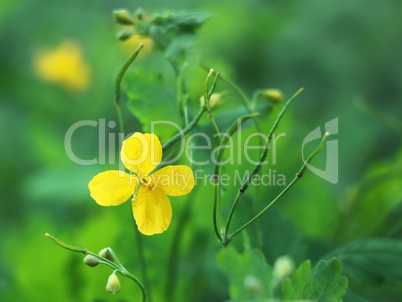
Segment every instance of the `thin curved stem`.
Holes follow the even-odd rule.
[[[198,112],[197,114],[189,124],[181,131],[176,134],[171,138],[162,146],[163,152],[165,152],[165,150],[169,148],[182,138],[195,127],[198,122],[202,116],[206,109],[204,104]]]
[[[141,235],[138,229],[136,227],[134,231],[136,233],[137,245],[138,254],[139,258],[141,273],[142,271],[142,276],[144,281],[145,287],[148,291],[148,300],[151,302],[152,300],[150,287],[150,283],[149,281],[147,267],[145,259],[144,250]]]
[[[112,249],[109,247],[107,247],[107,248],[114,260],[117,264],[117,265],[122,267],[122,264],[118,258],[113,250],[114,249]]]
[[[127,277],[133,280],[137,284],[141,291],[142,297],[142,302],[147,302],[147,293],[144,286],[139,279],[127,271],[120,262],[116,263],[95,253],[83,248],[78,247],[65,243],[53,236],[46,232],[45,236],[52,239],[53,241],[61,247],[68,250],[86,255],[91,255],[95,257],[99,260],[99,263],[104,264],[110,267],[115,271],[116,271],[122,275]],[[113,255],[115,256],[113,250],[109,248]],[[117,257],[114,258],[117,259]]]
[[[258,172],[263,164],[268,154],[269,149],[271,140],[273,135],[279,124],[282,118],[290,104],[304,91],[304,88],[301,88],[288,100],[279,114],[272,127],[268,135],[268,138],[267,143],[264,149],[264,151],[261,155],[259,162],[256,166],[249,178],[242,186],[239,190],[243,192],[245,192],[254,177]]]
[[[134,281],[139,287],[141,289],[142,297],[142,302],[146,302],[147,300],[147,293],[144,286],[138,278],[137,278],[126,270],[120,271],[119,269],[118,272],[122,275],[127,277]]]
[[[184,108],[186,104],[184,100],[184,92],[185,90],[183,80],[183,76],[188,67],[188,63],[185,63],[182,68],[180,72],[177,75],[177,106],[178,104],[180,118],[183,120],[183,124],[186,125],[186,121],[184,116],[185,114],[185,108]]]
[[[139,53],[144,46],[145,45],[141,43],[139,47],[137,49],[129,58],[125,63],[119,72],[115,82],[115,104],[118,117],[119,121],[120,131],[123,135],[124,133],[124,122],[122,114],[120,97],[121,93],[121,82],[126,72],[129,67],[137,57]]]
[[[220,132],[213,115],[211,106],[210,105],[210,98],[214,90],[215,90],[217,81],[220,76],[220,73],[216,73],[216,75],[212,85],[210,89],[208,89],[209,85],[209,80],[212,75],[213,75],[214,71],[214,69],[210,69],[209,73],[204,83],[204,102],[206,106],[206,108],[208,112],[208,118],[210,119],[215,131],[218,138],[220,140],[221,133]]]
[[[191,208],[193,204],[190,199],[187,199],[185,204],[180,215],[173,237],[171,248],[169,252],[168,262],[167,267],[166,282],[165,295],[166,301],[174,301],[177,277],[177,271],[178,263],[177,259],[179,259],[180,255],[180,250],[179,248],[183,238],[183,233],[186,229],[186,225],[191,217]],[[197,185],[193,190],[193,191],[197,189]]]
[[[243,91],[235,84],[231,81],[225,77],[224,78],[221,74],[221,79],[227,83],[231,86],[237,91],[239,98],[246,107],[247,107],[247,104],[250,104],[250,100],[249,99]],[[199,62],[201,67],[205,70],[209,70],[205,63]]]
[[[214,203],[213,210],[213,220],[215,232],[219,240],[222,241],[222,237],[218,229],[217,222],[218,211],[220,215],[220,195],[221,181],[220,181],[222,173],[222,165],[221,163],[224,153],[225,146],[229,139],[241,125],[243,123],[249,119],[258,117],[260,113],[256,113],[248,115],[239,118],[233,123],[222,137],[220,144],[215,167],[214,180],[219,183],[215,186]],[[222,221],[221,217],[219,221]]]
[[[250,225],[257,220],[267,211],[274,205],[275,205],[277,201],[281,199],[285,194],[303,175],[307,166],[311,161],[322,149],[329,135],[329,133],[325,133],[320,143],[320,144],[313,153],[309,156],[307,160],[305,160],[302,166],[296,174],[296,175],[293,179],[284,190],[261,211],[253,218],[241,227],[228,236],[227,239],[228,242],[232,240],[235,236]]]
[[[301,94],[305,89],[301,88],[288,100],[281,111],[278,115],[268,135],[267,143],[261,155],[258,163],[249,177],[242,185],[239,189],[239,191],[233,203],[230,211],[228,217],[225,229],[223,236],[223,241],[227,244],[228,240],[227,236],[232,218],[233,215],[239,200],[243,193],[246,191],[256,174],[258,174],[268,154],[270,144],[272,137],[288,107],[292,103],[294,99]]]

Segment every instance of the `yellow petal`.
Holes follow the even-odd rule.
[[[134,190],[137,180],[133,178],[128,174],[122,171],[110,170],[101,173],[97,175],[90,181],[88,186],[89,188],[91,197],[100,205],[105,206],[116,206],[121,204],[126,201],[134,192]]]
[[[166,194],[161,189],[157,188],[153,190],[146,188],[148,187],[141,186],[135,201],[132,204],[134,218],[140,232],[146,235],[152,235],[162,233],[167,229],[170,223],[172,215],[172,211],[170,202]]]
[[[194,179],[192,170],[190,167],[183,165],[178,165],[176,166],[167,166],[159,170],[152,174],[152,177],[155,184],[164,191],[167,195],[174,196],[179,196],[190,193],[194,186]]]
[[[123,141],[121,153],[121,159],[123,163],[127,169],[133,171],[138,170],[140,174],[148,174],[158,166],[161,161],[162,157],[162,147],[160,142],[157,136],[153,134],[144,134],[137,132],[130,137],[124,141]]]

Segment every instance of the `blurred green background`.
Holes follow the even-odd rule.
[[[113,21],[111,10],[124,7],[132,11],[141,5],[147,13],[166,10],[204,9],[213,16],[199,32],[199,39],[189,60],[188,85],[192,92],[191,109],[195,114],[206,73],[196,63],[196,57],[234,81],[251,96],[255,88],[279,88],[287,98],[301,87],[307,88],[287,114],[280,129],[286,136],[278,147],[278,170],[290,179],[300,166],[302,141],[309,132],[335,118],[339,119],[339,163],[339,183],[331,184],[309,172],[275,208],[263,217],[260,226],[263,231],[263,252],[271,265],[277,257],[288,254],[298,263],[305,259],[316,261],[335,247],[354,240],[371,237],[402,239],[402,162],[400,148],[402,133],[402,56],[401,20],[402,2],[387,0],[321,0],[264,1],[260,0],[184,1],[83,1],[3,0],[0,4],[0,129],[1,137],[0,160],[1,173],[0,234],[0,301],[134,301],[140,292],[129,280],[122,279],[122,290],[116,297],[106,293],[105,286],[110,270],[106,268],[93,269],[82,265],[82,257],[61,249],[43,235],[48,232],[65,241],[97,251],[107,246],[113,247],[128,269],[140,277],[140,271],[134,233],[135,228],[129,203],[115,208],[100,207],[90,198],[87,184],[94,175],[108,169],[116,169],[116,165],[77,165],[67,157],[64,145],[65,134],[71,125],[82,120],[116,120],[113,98],[113,80],[119,68],[137,45],[132,42],[121,43],[114,37],[118,28]],[[172,198],[173,218],[169,230],[161,235],[144,238],[154,301],[162,301],[167,294],[174,301],[223,301],[228,299],[228,283],[216,265],[216,254],[220,247],[214,236],[211,218],[213,188],[209,187],[180,198]],[[35,59],[43,49],[56,48],[66,41],[74,41],[82,50],[81,60],[89,68],[88,85],[77,90],[43,80],[35,70]],[[369,286],[351,283],[353,290],[373,301],[400,301],[402,286],[375,282]],[[72,142],[75,155],[88,159],[98,156],[98,129],[89,127],[76,132]],[[159,53],[149,51],[149,43],[134,66],[169,76],[173,72]],[[239,208],[233,227],[241,225],[250,215],[250,203],[246,198]],[[141,131],[141,123],[128,112],[123,96],[123,109],[128,131]],[[259,205],[271,200],[280,189],[268,187],[259,192]],[[225,209],[237,188],[228,188],[223,196]],[[268,130],[273,121],[272,114],[261,117],[263,128]],[[173,288],[169,262],[178,276]],[[174,238],[180,238],[178,249],[171,251]],[[325,156],[324,152],[316,163],[324,168]],[[232,244],[241,246],[242,240],[240,236]],[[229,88],[219,82],[217,91]],[[117,129],[107,128],[108,133],[117,133]],[[155,106],[165,106],[161,99]]]

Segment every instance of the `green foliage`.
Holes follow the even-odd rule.
[[[379,239],[368,239],[355,241],[340,247],[329,253],[325,258],[333,257],[337,257],[342,263],[344,270],[344,274],[353,282],[363,284],[377,285],[378,286],[387,284],[392,285],[400,284],[402,281],[402,241],[383,238]]]
[[[165,121],[172,122],[176,124],[180,124],[178,114],[177,103],[173,91],[167,87],[164,79],[153,73],[140,69],[136,69],[135,71],[127,74],[125,79],[127,95],[129,96],[128,107],[131,112],[142,124],[144,132],[151,132],[151,126],[153,121]],[[177,129],[172,126],[168,126],[161,124],[164,126],[156,126],[154,132],[163,141],[165,141],[178,131]]]
[[[393,160],[379,162],[369,167],[364,177],[359,186],[353,188],[349,194],[349,198],[343,201],[341,205],[345,208],[345,213],[339,226],[338,235],[339,242],[348,242],[363,237],[375,237],[382,232],[387,232],[391,235],[398,232],[400,217],[399,210],[402,205],[400,196],[402,196],[402,152],[398,152]]]
[[[179,121],[173,72],[163,79],[151,71],[166,74],[160,57],[164,56],[178,66],[186,58],[189,68],[185,75],[189,95],[190,113],[196,112],[205,74],[195,57],[240,85],[250,97],[255,89],[280,88],[287,95],[303,85],[307,92],[289,113],[280,130],[286,133],[278,147],[278,163],[269,162],[268,168],[291,177],[300,161],[300,143],[307,133],[334,117],[339,117],[339,183],[332,186],[309,172],[275,209],[261,218],[260,225],[249,229],[256,246],[262,249],[269,264],[282,255],[288,254],[298,263],[309,257],[314,264],[324,253],[338,258],[354,292],[348,289],[342,299],[346,302],[368,301],[353,293],[363,294],[372,301],[400,301],[402,291],[400,254],[401,224],[401,156],[392,161],[400,147],[400,126],[393,131],[380,121],[382,115],[391,124],[400,125],[402,89],[400,83],[402,73],[400,35],[402,2],[369,0],[344,1],[332,0],[251,1],[233,0],[200,2],[151,0],[146,3],[144,18],[128,30],[151,38],[162,55],[143,51],[133,67],[142,69],[127,75],[125,84],[130,98],[129,109],[139,120],[127,119],[126,132],[149,130],[151,120]],[[112,78],[121,64],[137,45],[137,41],[117,42],[113,34],[111,11],[116,6],[105,0],[73,0],[66,2],[6,0],[0,2],[0,32],[2,47],[0,84],[1,182],[0,226],[3,231],[0,237],[0,301],[138,301],[141,293],[126,280],[122,280],[122,290],[115,297],[104,290],[111,269],[98,267],[96,272],[82,263],[82,257],[62,251],[44,238],[43,233],[53,231],[66,240],[98,250],[110,245],[115,247],[136,275],[141,277],[130,204],[115,208],[99,208],[89,196],[87,184],[93,175],[104,170],[105,166],[78,166],[66,156],[63,142],[66,131],[72,124],[84,120],[115,120]],[[175,297],[167,301],[220,302],[228,299],[227,284],[218,270],[215,259],[218,246],[210,226],[212,186],[200,187],[188,199],[187,224],[178,223],[185,202],[172,197],[173,219],[169,231],[162,235],[143,238],[152,286],[153,301],[165,301],[165,280],[171,277],[166,269],[172,244],[179,237],[172,264],[176,271]],[[81,44],[84,59],[91,69],[91,85],[86,92],[75,94],[38,79],[32,67],[32,59],[37,51],[54,46],[70,38]],[[244,294],[248,302],[277,301],[278,286],[271,297],[258,297],[249,291],[255,280],[266,280],[262,287],[269,295],[273,272],[257,249],[239,254],[234,248],[240,240],[233,240],[229,248],[218,253],[219,265],[226,271],[240,274],[230,287]],[[233,227],[251,217],[254,205],[257,209],[265,205],[281,188],[267,185],[255,194],[252,187],[239,207]],[[98,154],[98,127],[83,127],[73,137],[73,152],[83,158],[96,158]],[[283,282],[291,294],[303,295],[306,279],[315,277],[308,261],[303,263],[291,278]],[[243,108],[224,105],[215,110],[218,126],[225,131]],[[372,110],[370,117],[354,106],[354,97],[361,95]],[[176,131],[173,127],[157,127],[156,132],[164,142]],[[164,7],[179,10],[162,14],[150,20],[147,13]],[[270,130],[272,116],[261,115],[260,122],[264,131]],[[210,134],[214,131],[205,116],[198,131]],[[222,188],[225,201],[230,201],[238,187]],[[234,166],[229,164],[224,167],[226,172],[249,169],[249,165]],[[202,7],[218,17],[205,22],[209,17],[207,13],[185,9]],[[109,163],[107,169],[117,169],[118,151],[116,142],[115,163]],[[248,292],[240,273],[259,277],[247,279]],[[249,134],[256,130],[250,120],[244,132]],[[193,155],[208,159],[208,153],[201,150]],[[133,9],[131,1],[123,0],[118,4]],[[258,276],[258,266],[271,277]],[[377,239],[360,240],[368,237],[393,238],[398,240]],[[316,283],[310,290],[322,288],[322,283]],[[218,92],[228,86],[218,82]],[[107,130],[106,135],[118,132],[117,128]],[[186,56],[191,48],[197,56]],[[236,135],[235,142],[245,143]],[[293,283],[303,285],[295,290]]]
[[[291,279],[289,277],[283,282],[281,290],[281,300],[289,300],[310,299],[314,301],[325,302],[342,301],[341,297],[344,295],[348,284],[347,278],[341,274],[342,270],[342,266],[338,259],[333,258],[329,260],[321,260],[311,271],[311,265],[309,259],[302,263],[294,273]]]
[[[162,50],[166,58],[176,63],[183,60],[190,49],[194,46],[196,39],[196,31],[206,20],[210,18],[209,14],[204,11],[199,10],[193,11],[169,12],[162,15],[156,14],[150,24],[148,30],[145,34],[150,36],[154,41]]]
[[[243,301],[248,301],[248,299],[252,299],[273,298],[273,289],[271,286],[273,275],[273,271],[271,266],[267,264],[263,255],[258,249],[252,249],[248,244],[243,253],[239,254],[234,247],[230,246],[227,248],[220,251],[217,257],[218,264],[225,273],[228,278],[230,283],[229,290],[232,302]]]
[[[310,260],[304,261],[294,273],[291,278],[287,278],[281,283],[279,279],[274,275],[272,267],[268,264],[260,250],[256,249],[252,249],[248,243],[246,243],[244,252],[240,254],[232,247],[221,250],[218,255],[218,264],[228,278],[230,283],[229,290],[230,295],[233,302],[242,301],[280,301],[295,301],[304,299],[321,302],[339,302],[346,291],[348,285],[348,281],[346,277],[342,275],[342,266],[339,260],[335,258],[320,261],[312,270]]]

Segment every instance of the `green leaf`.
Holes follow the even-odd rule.
[[[258,249],[251,249],[248,245],[242,254],[240,254],[231,246],[220,251],[217,257],[218,264],[227,276],[230,283],[229,292],[233,302],[238,301],[263,301],[262,298],[273,298],[273,291],[270,285],[273,274],[272,267],[267,264],[263,255]]]
[[[164,15],[154,19],[149,28],[149,34],[160,49],[163,51],[166,58],[176,63],[185,59],[186,54],[194,45],[197,37],[196,30],[203,25],[206,20],[210,18],[210,15],[204,11],[198,10],[192,11],[170,12],[164,14]]]
[[[348,283],[347,277],[341,275],[342,270],[342,266],[339,260],[335,258],[333,258],[329,260],[322,260],[314,267],[313,272],[313,281],[307,285],[304,291],[304,298],[312,299],[315,301],[321,302],[342,301],[341,297],[345,294]]]
[[[201,10],[191,10],[187,11],[173,12],[169,19],[168,26],[174,28],[179,28],[184,31],[184,30],[189,31],[193,31],[205,23],[210,17],[209,13]]]
[[[370,301],[358,295],[354,292],[349,289],[347,289],[346,293],[343,298],[343,301],[346,302],[368,302]]]
[[[292,278],[286,278],[282,284],[281,295],[280,294],[281,300],[295,300],[303,298],[303,292],[306,285],[312,281],[311,265],[310,260],[305,260],[293,274]]]
[[[196,41],[196,37],[194,34],[190,33],[182,33],[184,34],[177,35],[168,45],[164,53],[165,57],[170,60],[175,61],[184,60],[189,50],[194,46]]]
[[[370,166],[363,180],[349,192],[349,200],[345,201],[345,214],[339,228],[337,235],[337,240],[344,243],[363,238],[378,237],[390,237],[389,230],[396,232],[400,230],[401,224],[400,214],[396,212],[402,208],[402,185],[402,152],[399,152],[395,158],[391,161],[377,162]]]
[[[387,284],[394,285],[402,282],[402,241],[389,239],[366,239],[353,242],[345,245],[329,253],[326,258],[335,256],[342,262],[345,275],[353,282],[374,285],[382,285]]]
[[[162,80],[155,75],[148,73],[141,69],[138,69],[133,72],[128,73],[125,79],[127,95],[129,96],[128,107],[129,111],[142,123],[144,132],[151,132],[152,128],[152,121],[155,125],[154,132],[160,138],[162,142],[167,140],[174,134],[178,132],[178,129],[167,123],[175,123],[176,125],[180,125],[180,121],[178,115],[177,103],[173,91],[168,88]],[[161,122],[161,124],[155,124],[155,122]]]
[[[260,235],[262,239],[261,246],[268,263],[274,263],[275,259],[284,255],[288,255],[298,263],[299,263],[304,259],[305,251],[305,245],[302,241],[302,237],[300,233],[292,223],[283,217],[277,208],[272,208],[269,215],[269,219],[262,219],[259,221],[260,225]]]
[[[280,296],[282,300],[293,300],[310,299],[314,301],[325,302],[333,302],[342,301],[341,298],[345,293],[348,282],[346,277],[341,275],[342,267],[340,262],[335,258],[328,260],[321,260],[311,271],[309,259],[302,263],[294,273],[291,279],[289,278],[285,279],[282,285]]]

